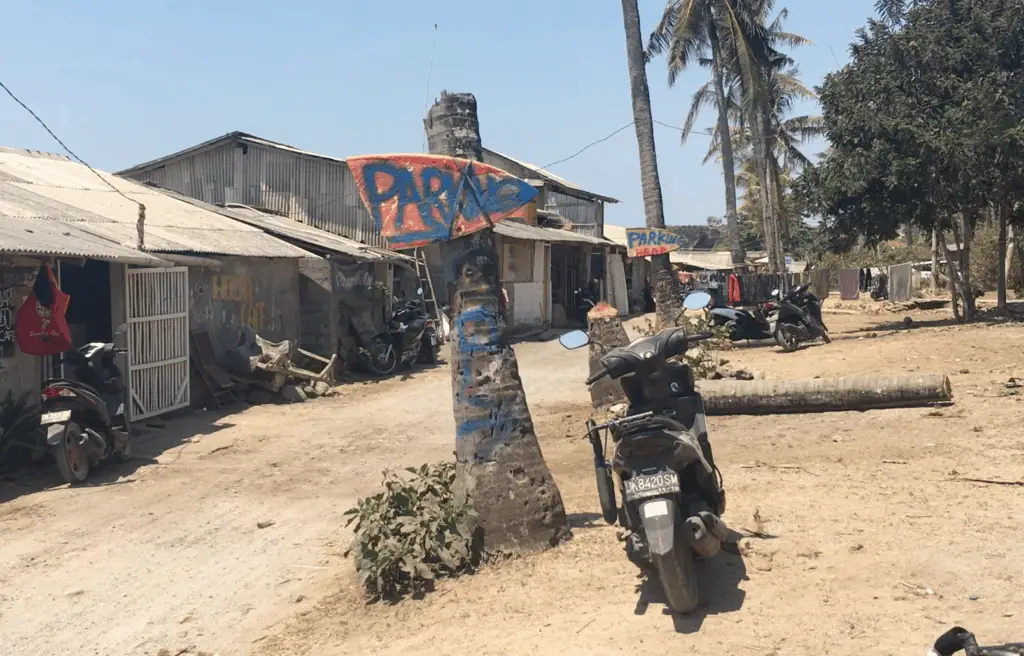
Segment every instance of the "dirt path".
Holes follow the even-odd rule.
[[[705,608],[689,619],[666,616],[655,592],[642,589],[614,534],[596,515],[592,467],[579,434],[586,413],[585,356],[546,342],[517,346],[530,404],[546,456],[576,527],[574,541],[548,553],[495,567],[443,585],[426,599],[387,606],[362,604],[350,565],[339,557],[349,538],[340,515],[357,497],[375,490],[381,468],[451,458],[453,427],[447,369],[439,368],[402,380],[344,387],[342,396],[298,406],[253,408],[215,421],[206,414],[172,426],[138,449],[154,459],[92,488],[36,490],[0,482],[0,612],[5,654],[157,654],[160,649],[226,654],[525,654],[711,653],[794,654],[917,653],[954,621],[993,641],[1010,639],[1024,617],[1024,547],[1018,537],[1024,490],[951,481],[952,473],[1002,479],[1024,479],[1024,444],[1019,438],[1022,396],[1001,396],[1006,378],[1024,375],[1024,327],[928,327],[944,315],[914,314],[921,328],[889,333],[903,315],[825,315],[837,341],[784,356],[764,347],[734,349],[724,357],[774,378],[903,371],[942,371],[952,374],[957,406],[937,412],[922,409],[765,418],[713,418],[712,440],[730,492],[726,520],[736,528],[755,528],[755,509],[769,538],[744,540],[742,557],[724,555],[702,569]],[[208,433],[184,444],[174,438],[198,429]]]
[[[2,484],[0,514],[0,623],[4,628],[4,652],[22,656],[72,654],[155,654],[163,647],[173,652],[191,645],[213,653],[246,653],[249,640],[263,628],[310,605],[337,573],[350,566],[338,557],[346,539],[341,513],[378,484],[381,469],[444,459],[453,452],[448,370],[440,368],[400,380],[343,387],[341,396],[299,406],[256,407],[217,419],[210,413],[171,424],[156,440],[140,441],[138,467],[104,472],[93,487],[32,490],[55,483],[53,479]],[[179,436],[206,433],[184,443]],[[275,523],[259,530],[258,521]]]

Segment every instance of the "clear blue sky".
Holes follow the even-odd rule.
[[[478,99],[484,145],[541,166],[569,155],[632,120],[620,3],[613,0],[521,0],[512,3],[472,0],[410,1],[292,0],[288,2],[257,0],[151,0],[147,2],[58,0],[4,0],[0,5],[0,78],[31,107],[81,156],[98,169],[119,170],[237,129],[337,157],[372,152],[420,151],[433,24],[439,24],[430,91],[431,100],[442,90],[473,92]],[[694,224],[724,212],[721,172],[714,163],[701,166],[707,138],[696,135],[682,148],[676,131],[657,127],[659,163],[668,224]],[[814,45],[795,51],[805,83],[815,85],[847,59],[852,34],[872,13],[873,0],[790,0],[776,5],[790,9],[788,28],[812,40]],[[644,223],[635,133],[630,128],[552,171],[584,187],[623,201],[607,209],[606,221],[628,226]],[[663,59],[647,67],[655,119],[681,125],[693,90],[706,79],[707,71],[696,68],[668,89]],[[58,152],[60,147],[15,103],[0,93],[0,145]],[[639,0],[645,37],[665,6],[660,0]],[[708,113],[699,127],[711,127],[714,118]],[[808,146],[809,153],[821,151],[820,143]]]

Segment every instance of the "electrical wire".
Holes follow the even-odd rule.
[[[19,105],[37,121],[46,131],[72,158],[88,168],[94,174],[105,184],[110,187],[113,191],[129,201],[141,207],[145,207],[140,202],[129,197],[105,178],[96,170],[70,149],[36,113],[19,98],[0,80],[0,87]]]

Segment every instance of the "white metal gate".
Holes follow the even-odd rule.
[[[133,420],[148,418],[176,409],[187,407],[190,403],[189,388],[189,318],[188,269],[184,267],[166,268],[126,268],[125,282],[128,360],[128,377],[130,394],[129,417]]]

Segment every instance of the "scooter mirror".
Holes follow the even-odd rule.
[[[771,298],[779,298],[780,294],[780,292],[778,289],[774,289],[771,293]]]
[[[687,295],[683,302],[684,308],[688,310],[699,310],[708,307],[712,301],[711,295],[706,292],[694,292],[688,295]]]
[[[115,332],[115,336],[119,336],[127,332],[128,327],[128,323],[121,323],[117,328]]]
[[[559,337],[559,342],[564,348],[572,350],[580,348],[590,343],[590,339],[588,334],[581,330],[574,330],[564,334]]]
[[[419,287],[416,292],[418,296],[423,296],[423,288],[421,287]]]

